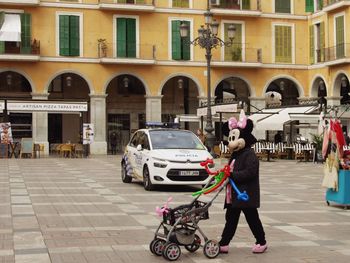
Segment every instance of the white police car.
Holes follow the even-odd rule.
[[[204,168],[200,166],[200,162],[204,161],[208,158],[213,159],[211,155],[207,150],[200,140],[193,132],[186,130],[163,128],[151,128],[149,129],[141,129],[135,132],[127,146],[121,162],[122,168],[122,182],[129,183],[134,179],[143,181],[144,188],[147,190],[153,190],[155,185],[203,185],[207,183],[210,178]]]

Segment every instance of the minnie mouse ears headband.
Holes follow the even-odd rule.
[[[246,127],[247,123],[247,118],[245,114],[244,110],[241,110],[239,118],[239,122],[235,117],[231,117],[228,121],[228,126],[230,130],[238,128],[244,129]]]

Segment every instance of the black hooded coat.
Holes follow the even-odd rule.
[[[246,127],[243,129],[239,128],[240,132],[240,138],[243,138],[245,141],[245,146],[243,149],[236,151],[232,153],[229,162],[230,164],[232,160],[235,160],[234,165],[233,171],[230,176],[233,180],[238,188],[241,192],[246,191],[250,199],[247,202],[239,200],[237,200],[237,196],[236,192],[232,188],[232,204],[227,204],[225,201],[225,209],[230,205],[233,207],[244,208],[260,208],[260,195],[259,172],[259,161],[254,151],[251,146],[256,143],[256,139],[251,133],[253,126],[252,121],[248,119]],[[224,133],[228,134],[224,127],[223,129]]]

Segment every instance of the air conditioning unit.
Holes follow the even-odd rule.
[[[213,5],[219,6],[220,4],[220,0],[210,0],[210,4]]]

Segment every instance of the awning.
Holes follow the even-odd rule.
[[[249,116],[248,118],[252,120],[255,125],[256,125],[257,122],[263,119],[267,118],[272,115],[277,113],[282,110],[280,109],[264,109],[259,112],[257,112]]]
[[[16,14],[5,14],[4,17],[4,21],[0,30],[0,41],[7,41],[20,42],[21,40],[21,26],[20,15]]]
[[[256,129],[261,130],[283,130],[283,126],[288,122],[295,120],[299,120],[297,119],[291,118],[291,116],[296,116],[300,114],[306,115],[311,112],[317,107],[314,106],[305,106],[301,107],[296,107],[284,108],[279,111],[278,114],[273,114],[270,116],[266,118],[262,119],[256,123]]]

